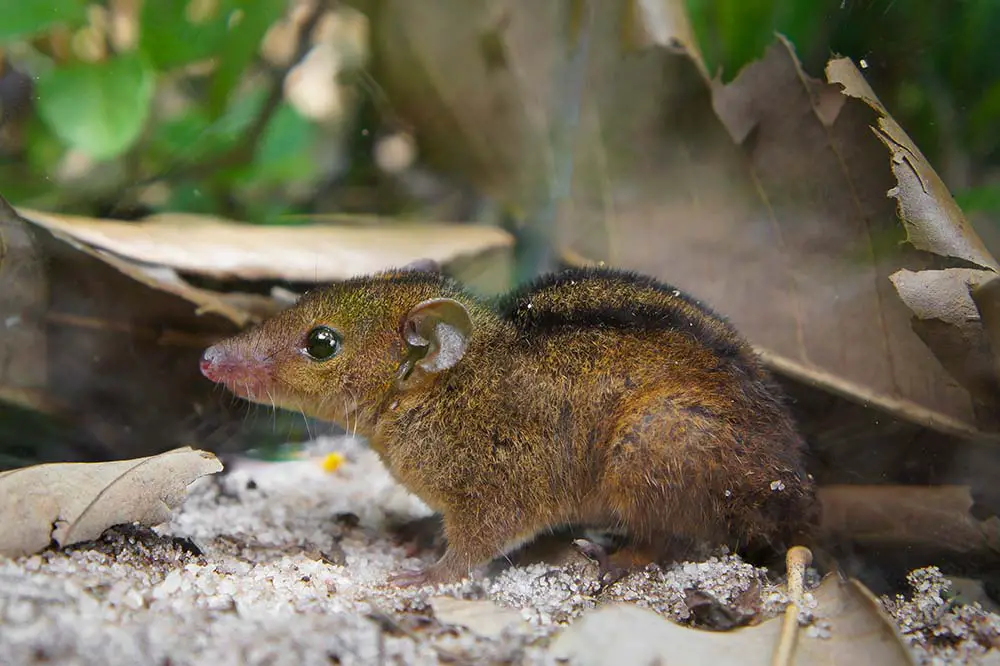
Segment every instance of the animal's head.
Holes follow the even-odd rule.
[[[257,326],[206,349],[201,360],[201,372],[207,377],[247,400],[298,411],[348,427],[366,426],[373,410],[391,389],[415,389],[461,362],[474,330],[469,308],[477,306],[454,283],[434,271],[399,270],[351,280],[308,293],[293,306]]]

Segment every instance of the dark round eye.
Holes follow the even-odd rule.
[[[320,326],[311,330],[307,336],[304,349],[307,355],[313,359],[319,361],[329,360],[339,352],[341,345],[341,337],[337,332],[330,328],[325,326]]]

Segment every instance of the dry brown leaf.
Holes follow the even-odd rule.
[[[513,238],[502,230],[484,226],[460,225],[405,225],[385,229],[378,227],[339,227],[323,225],[295,226],[265,226],[241,224],[219,218],[184,214],[161,214],[138,223],[20,210],[25,219],[82,243],[140,264],[148,264],[221,279],[274,280],[313,283],[325,283],[400,266],[425,257],[443,264],[468,256],[511,247]]]
[[[526,622],[517,610],[500,606],[489,600],[460,599],[447,596],[435,596],[428,600],[436,618],[443,623],[464,626],[477,634],[489,638],[499,638],[509,627],[526,626]]]
[[[912,327],[951,375],[969,391],[975,402],[978,421],[996,430],[1000,424],[1000,384],[997,372],[997,357],[972,294],[979,286],[996,277],[991,271],[963,268],[952,268],[943,270],[899,271],[889,277],[903,301],[913,312]]]
[[[892,170],[898,185],[887,193],[898,200],[900,218],[907,231],[907,240],[918,249],[940,255],[958,258],[995,272],[1000,266],[968,222],[946,186],[919,149],[881,103],[860,71],[849,58],[834,58],[827,65],[826,72],[829,82],[843,85],[843,94],[862,100],[878,113],[877,127],[871,128],[889,151]]]
[[[980,269],[954,268],[945,270],[899,271],[890,277],[901,298],[914,313],[913,326],[915,331],[954,378],[970,391],[979,425],[992,430],[1000,428],[1000,373],[997,369],[1000,358],[988,342],[988,335],[969,291],[997,276],[998,265],[972,227],[940,178],[919,149],[883,106],[859,70],[849,59],[837,58],[827,64],[827,76],[831,83],[841,84],[845,95],[861,99],[878,113],[877,124],[871,128],[888,150],[897,185],[887,194],[897,199],[899,217],[906,230],[906,240],[919,249],[941,256],[959,259],[974,265]]]
[[[981,282],[971,290],[971,295],[979,313],[982,324],[990,343],[994,361],[994,370],[997,376],[1000,376],[1000,277],[994,277],[988,280]]]
[[[605,606],[582,617],[557,637],[552,647],[553,655],[586,666],[663,663],[675,666],[721,663],[770,664],[781,633],[782,621],[780,617],[752,626],[725,632],[706,631],[678,625],[648,610],[622,604]],[[901,640],[893,622],[882,610],[876,599],[859,583],[828,576],[813,593],[818,607],[811,612],[828,628],[829,636],[825,638],[814,636],[801,627],[791,664],[804,665],[856,664],[909,665],[915,662]]]
[[[282,305],[273,299],[257,295],[232,292],[221,293],[195,287],[183,280],[173,268],[136,262],[110,252],[92,247],[76,240],[73,236],[53,230],[53,236],[74,248],[105,263],[138,282],[154,289],[180,297],[196,306],[196,314],[216,314],[232,322],[239,327],[260,321],[282,309]]]
[[[955,561],[964,559],[971,568],[974,562],[995,562],[1000,554],[1000,519],[995,516],[980,521],[971,512],[974,503],[969,487],[953,485],[932,487],[888,485],[881,486],[832,485],[819,488],[818,496],[823,508],[820,532],[832,543],[855,543],[878,550],[892,547],[909,549],[928,560],[925,564],[946,557]]]
[[[30,554],[44,549],[53,541],[61,547],[97,538],[106,529],[115,525],[133,523],[154,526],[170,519],[170,510],[183,501],[188,485],[199,477],[221,471],[223,466],[213,454],[184,447],[152,457],[102,463],[55,463],[17,469],[0,473],[0,553],[13,557]]]
[[[591,2],[594,12],[591,63],[575,143],[572,195],[558,210],[563,253],[588,263],[602,261],[655,275],[697,295],[733,320],[778,372],[946,433],[968,437],[992,428],[966,387],[954,379],[910,326],[911,313],[895,292],[888,276],[900,269],[928,268],[933,258],[909,245],[887,193],[896,187],[914,246],[939,248],[988,268],[996,265],[969,228],[955,227],[954,204],[917,152],[907,145],[902,165],[891,162],[883,144],[870,129],[878,114],[865,102],[843,94],[841,85],[811,78],[801,68],[790,44],[781,39],[728,85],[706,78],[701,59],[677,51],[693,43],[680,0]],[[547,3],[545,12],[518,0],[467,2],[432,0],[419,4],[383,0],[373,3],[375,75],[399,114],[414,125],[434,165],[459,171],[483,189],[513,203],[533,202],[540,168],[553,162],[548,150],[555,84],[566,62],[560,40],[565,33],[566,3]],[[505,19],[496,37],[504,47],[505,61],[499,71],[486,71],[477,37],[494,25],[497,15]],[[882,140],[897,140],[895,129],[878,134]],[[909,182],[896,183],[890,164]]]
[[[0,337],[0,384],[8,395],[36,394],[35,401],[39,401],[47,381],[47,368],[44,345],[44,328],[40,315],[43,311],[48,285],[44,273],[43,258],[36,241],[25,226],[3,214],[5,201],[0,200],[0,238],[6,250],[0,264],[0,323],[3,333]]]

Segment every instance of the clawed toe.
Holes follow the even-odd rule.
[[[590,540],[581,538],[573,541],[574,545],[583,556],[595,562],[598,566],[598,580],[602,588],[612,585],[628,575],[628,569],[616,566],[612,561],[604,547]]]
[[[626,576],[630,571],[627,569],[611,565],[606,569],[599,572],[599,581],[602,588],[610,586],[616,583]]]

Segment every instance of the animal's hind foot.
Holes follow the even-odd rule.
[[[646,566],[655,560],[650,554],[638,548],[628,547],[617,550],[609,554],[605,547],[591,540],[580,538],[573,542],[580,553],[598,565],[598,580],[602,589],[610,586],[618,582],[632,571]]]

